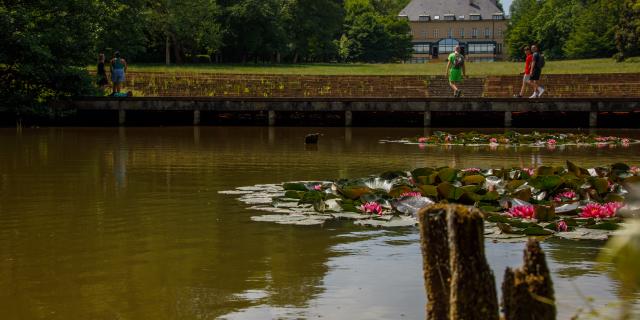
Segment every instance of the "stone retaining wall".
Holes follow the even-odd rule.
[[[135,96],[214,97],[323,97],[343,98],[366,97],[410,98],[439,97],[448,97],[452,95],[445,76],[322,76],[300,75],[255,75],[227,74],[187,73],[148,73],[132,72],[127,75],[126,89],[134,91]],[[640,74],[595,74],[573,75],[543,75],[542,80],[547,89],[546,97],[640,97]],[[521,75],[505,76],[471,77],[465,80],[461,86],[466,97],[510,97],[520,89]],[[527,88],[527,93],[531,94],[531,89]]]

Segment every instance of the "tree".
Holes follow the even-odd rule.
[[[563,48],[566,57],[571,58],[585,58],[608,57],[612,56],[615,52],[615,32],[619,17],[618,14],[619,10],[610,10],[610,1],[606,0],[591,0],[579,9],[578,13],[575,19],[575,26]]]
[[[609,10],[617,10],[619,16],[619,20],[616,28],[615,29],[615,36],[617,52],[617,59],[622,60],[634,56],[640,55],[640,0],[621,0],[617,1],[612,1],[609,5]]]
[[[182,63],[187,55],[194,56],[198,54],[210,55],[218,50],[222,43],[222,29],[217,19],[220,13],[219,8],[215,0],[184,0],[180,1],[170,0],[154,0],[147,3],[147,14],[149,18],[151,34],[156,37],[164,38],[167,48],[167,54],[169,54],[169,45],[173,48],[174,56],[177,63]]]
[[[534,26],[531,21],[537,14],[540,9],[541,5],[537,0],[514,0],[510,9],[511,17],[505,38],[509,51],[509,57],[516,59],[523,59],[524,57],[523,47],[532,43],[535,42],[534,31]]]
[[[349,51],[351,60],[370,62],[385,62],[406,59],[411,55],[411,41],[410,28],[407,21],[398,19],[395,17],[385,17],[376,11],[371,2],[367,0],[347,0],[345,3],[345,32],[346,36],[350,41]]]
[[[287,39],[283,21],[283,0],[244,0],[230,1],[222,1],[223,9],[221,20],[225,29],[223,52],[227,60],[245,62],[252,57],[256,62],[260,59],[265,60],[275,60],[286,48]]]
[[[100,13],[95,1],[86,0],[64,1],[49,1],[41,0],[19,1],[13,0],[9,6],[5,1],[0,1],[0,37],[4,40],[0,49],[0,106],[20,114],[37,111],[51,100],[94,93],[92,82],[84,67],[90,63],[95,63],[97,57],[93,54],[95,31],[100,27],[97,23]]]
[[[288,49],[290,52],[293,63],[297,63],[301,59],[307,61],[326,61],[336,56],[337,52],[337,48],[334,41],[340,34],[342,28],[343,14],[343,8],[340,1],[332,0],[286,0],[284,23],[289,40]]]

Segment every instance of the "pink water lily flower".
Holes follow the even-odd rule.
[[[580,215],[581,218],[593,218],[597,219],[610,218],[615,216],[617,212],[624,205],[621,203],[611,202],[603,205],[596,203],[590,203],[583,207],[582,211]]]
[[[552,145],[558,144],[556,143],[558,142],[554,139],[550,139],[547,141],[547,144]]]
[[[562,202],[568,200],[572,200],[576,198],[577,198],[577,194],[573,191],[567,191],[556,195],[553,200],[556,202]]]
[[[419,143],[425,143],[427,142],[427,138],[425,137],[420,137],[418,140]]]
[[[535,168],[522,168],[523,171],[526,172],[531,176],[533,176],[535,173]]]
[[[621,141],[621,142],[624,146],[628,146],[630,143],[630,139],[626,138],[623,138]]]
[[[635,175],[639,174],[640,172],[640,168],[636,166],[632,166],[630,169],[630,173],[631,173]]]
[[[534,219],[536,218],[535,213],[535,208],[532,206],[522,205],[520,206],[516,206],[511,208],[508,213],[509,216],[515,218],[530,219],[528,220]]]
[[[463,169],[462,172],[467,173],[477,173],[481,171],[481,169],[479,168],[465,168],[467,169]]]
[[[322,185],[315,185],[314,184],[313,189],[317,191],[321,191],[322,189]]]
[[[491,144],[497,144],[498,142],[499,141],[495,138],[492,138],[489,140]]]
[[[568,227],[567,223],[563,220],[559,220],[557,224],[557,230],[560,232],[566,232],[568,231]]]
[[[419,192],[405,192],[400,195],[400,198],[409,197],[420,197],[423,195]]]
[[[379,204],[375,202],[369,202],[367,203],[362,205],[358,208],[364,213],[369,214],[373,214],[382,215],[382,206]]]

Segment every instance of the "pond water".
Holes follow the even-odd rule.
[[[430,134],[419,129],[368,128],[192,127],[186,128],[70,128],[0,129],[0,307],[3,319],[217,319],[424,319],[425,296],[417,228],[381,230],[333,222],[318,228],[251,222],[249,217],[262,213],[249,210],[233,196],[218,194],[218,191],[262,183],[359,177],[394,169],[409,169],[426,166],[484,167],[562,165],[567,159],[585,167],[620,162],[640,165],[640,146],[598,149],[593,147],[544,149],[521,148],[502,149],[450,147],[419,148],[415,145],[381,144],[377,140]],[[596,270],[595,258],[602,242],[551,240],[543,243],[553,274],[561,319],[568,318],[580,308],[603,308],[618,300],[619,283],[605,270]],[[521,265],[523,243],[485,243],[490,264],[500,283],[505,267]],[[304,146],[303,135],[312,132],[323,133],[317,148]],[[640,131],[608,131],[603,133],[640,138]]]

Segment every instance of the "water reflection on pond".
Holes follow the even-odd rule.
[[[607,149],[587,148],[543,149],[432,147],[421,150],[415,146],[379,144],[377,140],[426,134],[420,129],[271,128],[206,127],[200,128],[104,128],[24,129],[20,135],[11,129],[0,129],[0,305],[4,319],[205,319],[326,318],[331,319],[424,318],[424,297],[417,229],[377,230],[329,222],[323,228],[287,226],[251,222],[249,218],[255,214],[233,198],[216,192],[241,186],[297,180],[316,180],[365,176],[393,169],[409,169],[422,166],[493,167],[562,164],[568,159],[585,167],[616,162],[640,163],[640,147]],[[587,296],[596,297],[599,306],[616,299],[618,284],[605,273],[593,270],[598,242],[553,241],[545,242],[559,298],[561,318],[566,318],[585,302],[576,292],[576,287]],[[521,264],[522,244],[487,244],[487,254],[496,275],[500,278],[506,266]],[[302,142],[306,132],[324,133],[317,148],[305,147]],[[639,137],[639,131],[610,131],[603,133]]]

